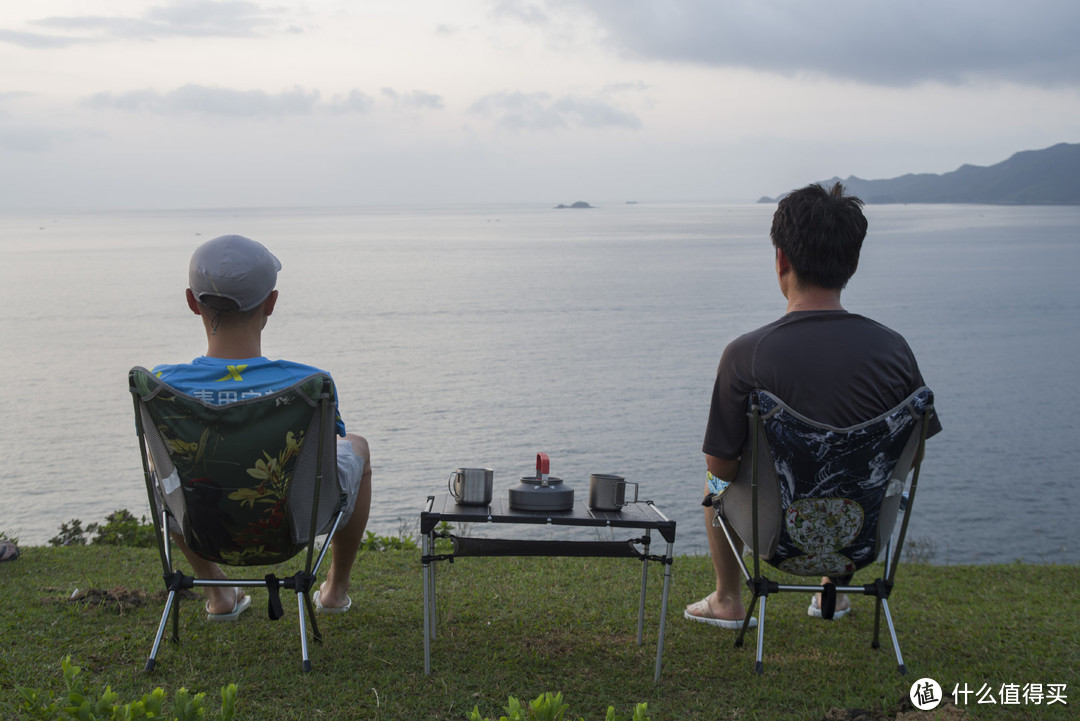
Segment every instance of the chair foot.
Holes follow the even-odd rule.
[[[302,670],[306,673],[311,671],[312,667],[310,660],[304,660],[302,663]]]
[[[758,676],[763,675],[763,662],[759,661],[755,661],[755,672]]]
[[[898,665],[898,670],[901,675],[906,675],[907,673],[906,665],[902,663]]]
[[[155,659],[149,658],[146,663],[144,669],[145,672],[150,672],[154,670],[155,664]]]

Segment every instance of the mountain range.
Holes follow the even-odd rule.
[[[957,170],[942,174],[909,174],[890,179],[866,180],[853,176],[843,179],[836,177],[820,183],[829,188],[836,182],[842,183],[850,193],[869,203],[966,203],[974,204],[1065,205],[1080,204],[1080,144],[1061,143],[1045,149],[1018,152],[1002,162],[989,166],[962,165]],[[776,202],[769,198],[763,198],[758,202]]]

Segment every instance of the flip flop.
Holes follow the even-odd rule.
[[[0,562],[4,562],[16,560],[20,554],[18,547],[12,542],[4,540],[5,541],[0,541]]]
[[[338,607],[331,607],[323,606],[321,602],[321,590],[316,590],[312,599],[317,613],[324,614],[339,614],[346,613],[351,607],[352,603],[351,598],[347,596],[345,605]]]
[[[707,598],[705,598],[688,606],[684,612],[684,618],[693,621],[731,630],[739,630],[745,622],[741,619],[732,620],[716,618],[710,615]],[[754,628],[758,625],[756,618],[750,617],[749,628]]]
[[[211,613],[207,609],[207,620],[214,622],[230,622],[237,621],[242,613],[250,607],[251,603],[251,596],[246,594],[235,601],[233,610],[230,612],[215,614]]]
[[[823,619],[821,609],[819,608],[816,594],[811,596],[811,603],[807,610],[808,616],[815,618]],[[835,610],[833,615],[832,620],[837,620],[850,612],[851,610],[850,600],[847,608]]]

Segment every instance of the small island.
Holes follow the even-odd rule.
[[[577,201],[570,205],[560,204],[554,207],[557,209],[565,209],[570,208],[574,209],[589,208],[594,208],[589,203],[582,201]]]

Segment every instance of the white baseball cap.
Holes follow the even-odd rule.
[[[275,287],[277,273],[282,267],[280,261],[260,243],[240,235],[224,235],[205,242],[194,251],[189,266],[189,287],[198,301],[203,302],[203,296],[216,296],[229,299],[236,303],[240,312],[253,310],[268,297]]]

